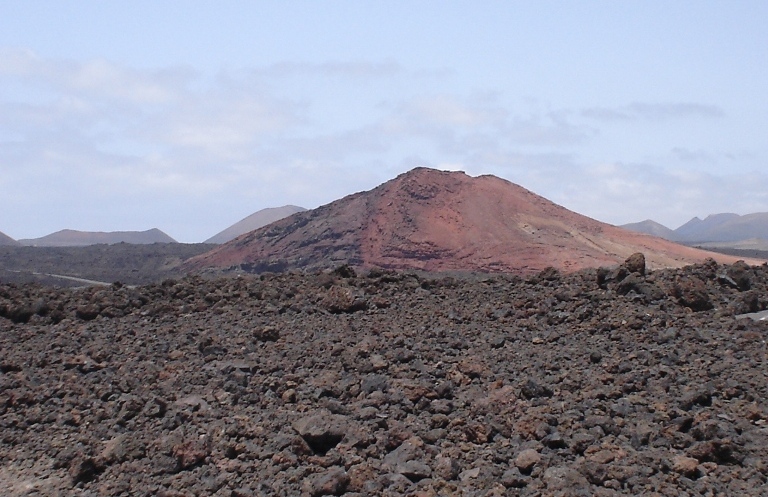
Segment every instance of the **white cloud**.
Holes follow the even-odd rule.
[[[709,105],[698,103],[683,102],[681,103],[642,103],[636,102],[629,105],[628,109],[637,116],[655,120],[675,118],[701,117],[706,118],[719,118],[725,115],[724,111],[715,105]]]
[[[717,162],[717,157],[716,155],[701,149],[697,150],[691,150],[684,147],[674,147],[671,151],[672,155],[682,162],[705,163],[713,163]]]
[[[42,69],[48,65],[31,50],[27,49],[22,49],[0,48],[0,75],[22,77],[26,77],[44,72]]]
[[[467,166],[463,163],[438,163],[435,167],[436,169],[444,171],[467,171]]]
[[[176,68],[151,71],[147,70],[143,71],[127,68],[99,59],[82,62],[46,59],[40,57],[30,50],[15,50],[5,49],[0,51],[0,78],[17,78],[25,83],[37,86],[52,92],[56,95],[78,95],[93,100],[112,100],[129,104],[161,104],[174,100],[179,93],[179,89],[186,85],[196,76],[193,71],[187,68]]]
[[[75,63],[43,60],[31,53],[19,51],[0,55],[2,78],[14,80],[18,85],[47,92],[49,99],[29,99],[25,93],[10,93],[0,103],[0,137],[13,140],[23,157],[14,164],[23,164],[29,174],[47,164],[49,168],[58,165],[76,169],[83,178],[95,177],[114,178],[129,175],[134,183],[181,192],[202,189],[193,186],[199,177],[208,183],[232,159],[245,159],[268,135],[297,125],[301,122],[299,105],[262,93],[260,88],[234,88],[218,81],[216,86],[190,82],[189,75],[166,71],[142,71],[124,68],[102,61]],[[0,151],[0,159],[11,161],[7,151]],[[207,161],[210,166],[190,166]]]
[[[606,222],[622,224],[644,220],[650,218],[673,229],[695,216],[705,216],[712,213],[731,212],[747,213],[763,210],[766,197],[763,186],[768,183],[768,176],[763,173],[748,176],[714,174],[693,170],[671,170],[647,164],[606,163],[585,167],[575,167],[572,174],[564,170],[560,180],[568,183],[569,187],[552,195],[569,208]]]
[[[625,110],[621,110],[598,107],[594,107],[592,108],[584,109],[579,113],[584,117],[590,118],[596,120],[609,122],[614,121],[625,121],[633,119]]]
[[[293,111],[291,102],[280,102],[261,95],[246,94],[230,95],[215,93],[203,96],[193,95],[180,106],[161,116],[156,121],[157,127],[154,131],[158,137],[146,136],[147,140],[158,139],[167,145],[200,149],[223,158],[243,157],[249,153],[249,149],[259,145],[265,135],[286,129],[299,124],[301,120]]]
[[[633,102],[626,106],[617,108],[595,107],[584,109],[580,112],[581,116],[599,121],[610,122],[641,120],[661,121],[673,119],[702,118],[708,119],[725,117],[725,113],[723,109],[715,105],[690,102],[656,103],[639,102]]]
[[[406,104],[403,111],[406,116],[415,120],[440,126],[464,127],[497,126],[506,118],[505,112],[499,108],[485,107],[466,102],[462,102],[452,97],[443,95],[435,97],[418,99]]]
[[[670,161],[692,167],[713,160],[712,164],[746,160],[743,155],[711,151],[698,145],[666,146],[654,152],[661,160],[618,160],[615,156],[585,159],[585,151],[601,137],[591,124],[631,120],[653,125],[657,119],[714,118],[724,115],[717,107],[698,104],[633,104],[617,109],[589,109],[579,113],[536,108],[522,113],[499,93],[460,94],[442,90],[414,95],[387,88],[380,96],[350,103],[342,82],[362,94],[376,81],[380,88],[393,79],[411,81],[433,76],[411,73],[392,61],[379,64],[359,63],[280,64],[251,72],[207,78],[186,69],[140,70],[101,60],[78,62],[43,59],[28,51],[0,51],[0,179],[9,208],[0,214],[0,230],[14,234],[8,224],[46,226],[51,231],[67,227],[89,229],[165,228],[184,241],[200,241],[257,209],[290,203],[312,207],[376,185],[412,167],[422,165],[477,174],[497,174],[572,209],[608,222],[623,223],[651,217],[666,224],[682,223],[703,209],[738,211],[742,209],[765,210],[765,173],[747,178],[652,166]],[[346,125],[322,114],[324,109],[338,109]],[[326,83],[324,92],[314,92],[319,80]],[[22,221],[10,212],[29,212]],[[345,106],[355,107],[348,117]],[[45,231],[22,235],[43,236]]]
[[[127,70],[103,60],[95,60],[80,64],[73,64],[67,67],[61,67],[57,76],[62,77],[73,89],[92,95],[99,95],[103,97],[136,104],[162,104],[172,101],[177,94],[174,90],[180,83],[184,83],[187,75],[183,72],[175,74],[167,72],[147,73]]]
[[[395,61],[389,60],[378,63],[355,61],[328,61],[320,63],[294,62],[281,62],[253,72],[257,76],[268,78],[303,77],[310,77],[317,76],[361,79],[390,77],[402,74],[406,70]]]
[[[571,122],[566,112],[530,112],[526,115],[515,114],[495,95],[475,95],[465,98],[449,95],[407,100],[388,107],[389,112],[377,125],[391,140],[423,140],[429,144],[428,149],[436,153],[459,158],[477,154],[509,151],[514,153],[516,148],[534,148],[540,150],[548,148],[569,147],[581,144],[595,134],[595,129]]]
[[[572,145],[582,142],[595,132],[583,126],[572,124],[562,117],[554,115],[544,116],[536,116],[516,119],[505,127],[505,135],[512,143],[520,145],[555,146]]]

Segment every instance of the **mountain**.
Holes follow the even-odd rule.
[[[0,233],[0,246],[18,246],[19,242],[1,232]]]
[[[672,230],[663,225],[652,220],[649,219],[644,221],[622,225],[620,227],[634,232],[643,233],[668,240],[675,240],[676,236],[675,231]]]
[[[768,240],[768,212],[754,213],[741,216],[736,214],[721,214],[711,215],[702,221],[695,218],[676,230],[679,239],[689,242],[733,242],[754,239]]]
[[[621,227],[638,232],[650,234],[663,238],[688,244],[706,244],[710,246],[730,246],[734,242],[740,242],[750,240],[759,240],[768,241],[768,212],[742,215],[731,213],[723,213],[710,215],[703,220],[695,217],[675,230],[671,230],[651,220],[623,225]]]
[[[154,228],[145,231],[88,232],[65,229],[39,238],[18,240],[20,244],[29,246],[50,247],[85,246],[99,244],[113,244],[120,243],[141,244],[164,243],[177,243],[174,239],[158,229]]]
[[[446,172],[417,167],[369,191],[354,194],[315,209],[299,213],[239,237],[185,263],[186,270],[241,268],[254,272],[302,268],[324,268],[346,263],[356,266],[435,271],[464,271],[533,273],[550,266],[566,271],[619,263],[635,252],[644,252],[650,267],[678,266],[711,257],[730,262],[733,258],[678,245],[667,241],[615,227],[572,212],[519,186],[494,176],[471,177],[461,172]]]
[[[710,215],[702,221],[699,217],[695,217],[675,230],[674,229],[677,239],[688,242],[713,241],[708,238],[712,230],[715,230],[724,225],[727,225],[740,217],[738,214],[730,213],[721,213]]]
[[[252,214],[229,227],[205,241],[204,243],[223,244],[241,235],[262,227],[289,216],[295,213],[305,211],[305,208],[292,205],[287,205],[282,207],[262,209]]]

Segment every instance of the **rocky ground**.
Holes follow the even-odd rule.
[[[645,495],[768,495],[768,383],[766,379],[766,323],[734,316],[768,308],[768,266],[706,264],[643,274],[642,258],[634,257],[618,269],[590,270],[566,276],[549,269],[530,279],[496,275],[467,278],[374,271],[358,275],[345,266],[331,273],[279,274],[211,280],[190,277],[137,288],[123,286],[59,289],[33,285],[0,284],[0,487],[5,495],[60,495],[259,496],[263,495],[578,496]]]
[[[180,277],[184,274],[178,268],[184,260],[203,253],[215,247],[211,244],[189,244],[173,243],[135,244],[120,243],[109,245],[103,244],[80,247],[62,247],[0,246],[0,281],[7,283],[28,283],[33,282],[51,286],[74,287],[83,285],[82,279],[111,283],[117,281],[130,285],[150,284],[172,277]]]

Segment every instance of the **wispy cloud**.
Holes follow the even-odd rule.
[[[671,151],[672,155],[682,162],[693,163],[717,163],[717,155],[704,150],[692,150],[682,147],[674,147]]]
[[[636,102],[629,105],[629,111],[640,117],[657,120],[667,119],[697,117],[710,118],[719,118],[725,116],[725,112],[720,108],[714,105],[709,105],[697,103],[642,103]]]
[[[442,95],[433,97],[417,99],[402,103],[398,112],[405,119],[425,126],[447,126],[460,128],[489,126],[500,127],[508,117],[504,110],[497,107],[486,105],[480,102],[463,101],[452,96]]]
[[[225,158],[237,157],[242,158],[248,154],[253,147],[257,147],[268,135],[301,125],[302,121],[300,104],[255,93],[244,92],[233,94],[217,91],[201,95],[191,95],[180,105],[175,107],[155,120],[157,140],[175,147],[189,147]],[[149,140],[153,136],[144,136]]]
[[[98,59],[81,62],[41,58],[30,50],[4,49],[0,51],[0,78],[14,78],[56,93],[65,92],[71,95],[91,99],[121,101],[132,104],[159,104],[174,100],[178,94],[178,89],[188,84],[196,75],[190,68],[175,68],[151,71],[131,69]]]
[[[635,103],[619,108],[594,108],[578,112],[523,105],[523,112],[498,92],[455,93],[448,90],[422,90],[422,83],[442,70],[412,72],[393,62],[285,63],[248,71],[205,76],[183,67],[164,70],[136,69],[101,60],[78,62],[42,58],[27,50],[0,50],[0,144],[1,184],[8,212],[28,212],[39,232],[22,234],[35,237],[65,227],[81,229],[132,229],[173,226],[180,231],[168,233],[186,241],[202,240],[257,209],[290,203],[313,207],[352,192],[370,188],[411,167],[425,165],[503,176],[574,210],[611,222],[633,222],[660,213],[658,221],[669,222],[669,212],[696,212],[708,205],[735,210],[765,201],[765,178],[735,180],[711,175],[685,176],[641,161],[585,160],[580,153],[600,138],[596,125],[624,120],[651,123],[676,119],[716,119],[725,115],[718,107],[694,103],[652,104]],[[735,160],[725,152],[713,152],[694,146],[665,146],[657,155],[682,164]],[[363,99],[356,101],[336,87],[356,90]],[[9,215],[0,215],[0,230],[18,235],[6,227]],[[407,83],[410,93],[397,91],[393,82]],[[330,109],[345,119],[338,121],[324,114]]]
[[[374,78],[391,77],[405,73],[405,69],[395,61],[390,60],[378,63],[347,61],[330,61],[319,63],[297,62],[282,62],[251,72],[256,76],[269,78],[280,77],[313,76],[351,78]]]
[[[666,103],[654,103],[634,102],[626,106],[615,108],[595,107],[584,109],[580,112],[581,116],[591,119],[608,122],[639,120],[649,120],[658,121],[674,119],[697,118],[721,118],[725,116],[724,110],[715,105],[688,102]]]
[[[762,185],[768,184],[768,174],[756,173],[748,176],[743,175],[716,174],[690,169],[668,169],[650,164],[630,163],[602,163],[573,167],[570,172],[561,170],[561,181],[569,187],[554,192],[553,197],[572,209],[603,221],[619,224],[640,221],[650,218],[674,229],[696,215],[703,216],[720,212],[740,212],[745,213],[765,210],[765,202],[768,197]]]
[[[580,112],[581,116],[595,120],[608,122],[615,121],[628,121],[633,119],[633,116],[625,109],[613,109],[601,107],[593,107],[591,108],[585,109]]]
[[[535,145],[556,146],[577,144],[586,140],[596,132],[582,125],[570,122],[566,117],[557,113],[550,113],[544,116],[529,116],[525,118],[514,118],[505,128],[506,136],[512,143],[522,145]]]
[[[594,134],[592,129],[570,121],[567,114],[558,112],[517,114],[511,111],[493,95],[482,95],[465,98],[449,95],[409,100],[398,103],[381,123],[381,129],[393,136],[419,136],[439,145],[444,152],[466,156],[482,149],[487,151],[507,149],[511,147],[546,147],[569,146],[582,142]]]

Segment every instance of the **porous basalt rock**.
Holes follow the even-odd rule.
[[[764,367],[768,322],[736,318],[740,310],[763,311],[768,305],[768,266],[726,266],[711,262],[675,270],[641,271],[620,267],[569,274],[551,271],[526,279],[507,275],[448,275],[383,271],[270,274],[211,280],[190,277],[142,287],[116,286],[70,290],[30,285],[0,284],[0,488],[13,497],[35,491],[42,495],[644,495],[764,495],[768,479],[768,387]],[[335,287],[365,302],[388,302],[348,311],[332,312],[327,295]],[[697,306],[687,289],[705,292],[709,306]]]

